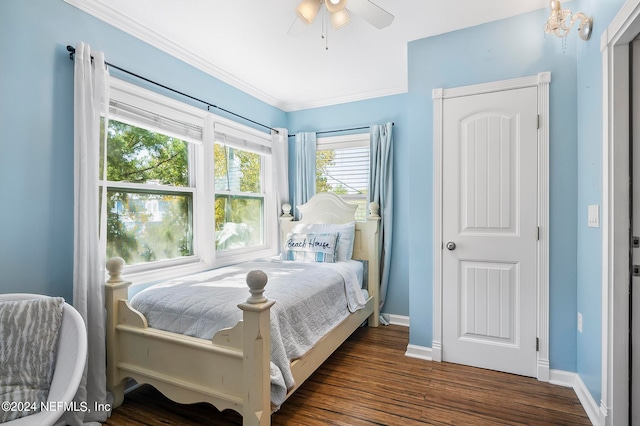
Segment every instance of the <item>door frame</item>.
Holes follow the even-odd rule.
[[[433,102],[434,138],[434,210],[433,237],[434,241],[433,302],[433,326],[432,357],[433,361],[442,361],[442,314],[443,310],[442,287],[442,250],[443,246],[442,229],[443,157],[443,100],[451,98],[482,94],[493,92],[531,87],[538,87],[538,112],[539,118],[538,141],[538,217],[539,236],[536,263],[537,269],[536,285],[537,303],[537,316],[536,323],[539,348],[537,355],[537,379],[543,381],[549,381],[549,254],[549,216],[548,212],[549,198],[549,86],[551,79],[551,72],[544,72],[533,76],[447,89],[442,88],[434,89],[432,94]]]
[[[628,387],[629,373],[629,303],[628,294],[630,283],[629,239],[630,207],[629,179],[630,115],[629,90],[631,77],[629,60],[630,44],[640,32],[640,0],[627,0],[601,36],[602,70],[603,84],[602,90],[603,140],[602,249],[602,344],[600,425],[629,424],[629,391]]]

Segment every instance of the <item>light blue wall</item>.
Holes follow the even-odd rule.
[[[602,290],[602,237],[601,228],[588,228],[587,223],[587,207],[591,204],[602,206],[602,121],[602,56],[600,50],[600,36],[623,4],[623,0],[598,1],[594,0],[581,0],[575,4],[569,3],[572,7],[594,17],[594,25],[592,39],[586,43],[581,40],[577,40],[577,63],[578,165],[577,236],[577,309],[583,316],[583,333],[577,333],[577,371],[596,402],[601,400],[601,390]]]
[[[577,160],[576,62],[574,41],[571,36],[563,49],[563,41],[553,36],[545,36],[542,29],[548,15],[545,9],[511,18],[409,43],[409,149],[411,153],[408,165],[410,182],[419,182],[420,194],[414,193],[409,202],[410,246],[421,250],[410,250],[410,285],[411,343],[431,347],[433,321],[432,316],[432,258],[433,160],[432,89],[447,88],[534,75],[547,71],[551,71],[550,102],[550,361],[552,369],[576,371],[576,246]]]
[[[73,229],[73,64],[65,50],[66,45],[83,41],[107,53],[108,61],[184,92],[203,99],[271,126],[286,126],[286,114],[122,32],[59,0],[1,0],[0,8],[0,198],[2,205],[0,212],[0,292],[30,292],[61,296],[72,301]]]
[[[409,229],[409,198],[416,195],[415,191],[420,186],[410,183],[407,165],[410,157],[406,102],[406,95],[396,95],[369,100],[293,112],[289,113],[289,130],[291,135],[301,131],[318,131],[368,126],[372,124],[396,123],[393,130],[394,145],[394,222],[391,265],[389,287],[383,312],[408,316],[409,312]],[[357,132],[368,132],[368,130],[361,130]],[[292,159],[293,151],[289,151]],[[294,138],[290,138],[291,144]]]
[[[274,108],[125,34],[59,0],[1,0],[0,5],[0,145],[0,236],[0,292],[35,292],[72,298],[73,214],[73,65],[64,48],[80,40],[108,53],[108,61],[271,126],[289,127],[291,133],[360,126],[395,121],[395,224],[390,289],[384,311],[411,317],[411,344],[432,346],[432,257],[433,161],[432,90],[551,72],[550,123],[550,368],[578,372],[596,401],[600,400],[601,348],[601,230],[586,227],[586,209],[589,204],[602,205],[602,97],[600,36],[624,1],[578,0],[565,5],[595,16],[594,36],[588,43],[582,42],[573,31],[565,43],[554,36],[543,36],[541,29],[549,12],[545,10],[413,42],[408,45],[409,90],[407,94],[288,113]],[[576,333],[576,312],[582,312],[584,333]]]

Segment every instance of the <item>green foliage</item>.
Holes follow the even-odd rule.
[[[232,148],[224,145],[216,143],[214,147],[214,173],[216,185],[215,214],[216,249],[225,249],[262,244],[262,202],[260,198],[238,195],[238,193],[257,194],[262,192],[261,186],[262,160],[260,155],[250,152]]]
[[[180,194],[155,193],[131,189],[133,190],[107,190],[107,256],[121,256],[129,263],[145,262],[193,254],[192,239],[192,226],[191,195]],[[107,180],[118,182],[147,183],[181,187],[189,186],[189,172],[188,168],[189,146],[187,142],[113,120],[109,122],[107,145]],[[145,204],[148,200],[162,206],[161,221],[148,212]]]
[[[319,150],[316,154],[316,192],[330,192],[334,189],[328,183],[326,175],[327,175],[327,168],[332,165],[333,165],[335,157],[335,152],[332,150]]]
[[[136,183],[155,183],[166,185],[184,187],[189,186],[188,163],[188,143],[181,140],[116,121],[109,121],[109,129],[107,147],[107,181],[122,181]]]
[[[122,257],[128,263],[130,262],[133,256],[137,251],[138,245],[134,234],[126,230],[121,216],[113,210],[114,204],[110,197],[107,204],[108,205],[107,230],[107,257],[110,258],[116,256]]]

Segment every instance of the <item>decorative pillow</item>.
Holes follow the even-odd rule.
[[[336,259],[336,249],[338,237],[337,233],[322,233],[318,234],[310,233],[288,233],[285,243],[285,249],[283,253],[284,260],[314,262],[322,262],[333,263]]]
[[[55,358],[59,329],[62,321],[64,298],[47,298],[0,302],[0,401],[22,402],[24,410],[0,410],[0,423],[22,417],[40,411],[41,403],[46,403],[55,365]]]
[[[298,224],[293,228],[292,232],[307,233],[338,233],[337,261],[343,261],[349,260],[352,258],[355,236],[355,222],[353,221],[345,224]]]

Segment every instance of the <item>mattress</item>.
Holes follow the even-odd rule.
[[[274,406],[279,407],[286,397],[287,390],[295,386],[289,362],[301,357],[326,334],[340,323],[351,313],[363,308],[366,301],[362,289],[363,263],[354,260],[332,263],[310,263],[265,259],[221,268],[157,284],[142,291],[131,299],[130,304],[145,316],[150,327],[209,340],[221,329],[232,327],[242,319],[242,311],[236,306],[245,301],[250,294],[245,281],[247,272],[256,269],[263,270],[269,277],[265,292],[267,298],[276,302],[271,309],[271,399]]]

